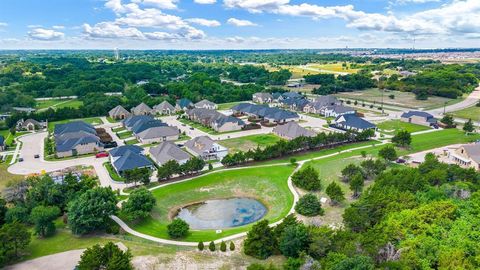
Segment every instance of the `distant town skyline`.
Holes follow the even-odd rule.
[[[44,1],[30,0],[3,0],[0,9],[0,49],[209,49],[287,49],[358,48],[462,48],[480,46],[480,0],[474,0],[195,0],[48,0]]]

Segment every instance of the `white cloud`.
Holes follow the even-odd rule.
[[[440,0],[397,0],[393,2],[395,3],[393,4],[423,4],[431,2],[440,2]]]
[[[216,3],[216,0],[194,0],[195,3],[200,4],[212,4]]]
[[[0,22],[0,27],[4,27],[8,26],[8,24],[4,22]]]
[[[255,26],[257,26],[258,25],[252,22],[247,20],[243,20],[234,18],[231,18],[227,20],[227,23],[238,27]]]
[[[55,25],[51,27],[54,29],[59,30],[65,29],[65,26],[61,25]]]
[[[30,38],[36,40],[49,41],[60,40],[64,38],[64,33],[56,31],[51,29],[39,28],[35,28],[28,32],[29,39]]]
[[[208,27],[217,27],[221,25],[221,24],[219,21],[215,20],[211,20],[200,18],[189,18],[191,19],[186,19],[187,22],[195,23],[196,24]]]
[[[260,13],[264,11],[271,11],[276,9],[280,6],[288,4],[290,0],[224,0],[224,5],[228,8],[239,8],[248,10],[249,12],[256,13]]]
[[[133,3],[140,3],[146,5],[153,6],[157,7],[161,9],[177,9],[177,4],[178,0],[132,0]]]
[[[123,28],[111,22],[102,22],[94,25],[93,27],[88,24],[83,24],[83,31],[88,37],[93,38],[127,38],[140,39],[144,39],[143,33],[137,29],[132,27]]]

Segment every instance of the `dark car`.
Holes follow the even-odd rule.
[[[407,163],[406,162],[406,160],[401,158],[400,158],[396,160],[396,163],[401,164]]]
[[[35,154],[34,157],[35,159],[36,157],[36,159],[40,157],[39,154]]]
[[[104,148],[112,148],[117,147],[117,142],[113,141],[113,142],[104,143]]]
[[[192,127],[190,127],[190,130],[194,130],[194,128]]]
[[[18,161],[19,162],[23,162],[25,160],[23,158],[19,158]]]

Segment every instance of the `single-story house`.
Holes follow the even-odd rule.
[[[127,118],[131,114],[123,106],[119,105],[109,111],[109,117],[111,117],[113,119],[122,120]]]
[[[219,107],[214,103],[205,99],[194,104],[194,107],[197,108],[201,108],[206,109],[215,110]]]
[[[190,155],[175,144],[171,142],[163,142],[158,145],[154,147],[150,148],[149,152],[152,159],[160,166],[171,160],[175,160],[180,165],[184,164],[190,159]]]
[[[334,105],[332,106],[327,106],[324,110],[324,111],[323,115],[326,117],[335,117],[335,118],[341,115],[348,114],[356,114],[356,110],[354,108],[346,106],[340,105]]]
[[[287,124],[281,125],[276,126],[273,130],[273,133],[280,137],[284,139],[291,140],[302,136],[305,137],[313,137],[317,135],[314,131],[305,128],[300,126],[298,123],[294,122],[288,122]]]
[[[55,125],[54,136],[56,151],[56,155],[59,157],[64,157],[88,154],[98,152],[104,150],[104,146],[97,134],[95,128],[91,125],[82,121],[76,121],[67,123]]]
[[[143,148],[133,145],[125,145],[112,149],[110,152],[110,161],[112,165],[118,174],[122,174],[126,171],[139,168],[146,168],[153,169],[153,165],[151,161],[147,157],[143,155]]]
[[[303,110],[310,102],[306,99],[302,98],[300,99],[292,98],[288,98],[290,99],[285,99],[280,101],[280,102],[282,106],[291,109],[289,110],[303,111]]]
[[[25,120],[24,119],[20,119],[16,124],[16,129],[20,131],[20,130],[33,131],[46,128],[47,126],[47,122],[40,122],[33,119],[29,119]]]
[[[299,120],[299,115],[295,112],[288,111],[278,108],[274,107],[270,107],[266,105],[260,105],[245,103],[240,103],[232,107],[233,114],[237,114],[246,115],[250,117],[256,117],[262,120],[267,121],[271,123],[280,123],[278,124]]]
[[[304,98],[304,96],[296,92],[287,92],[283,93],[280,99],[291,99],[289,98],[296,99],[300,99]]]
[[[437,119],[432,115],[426,112],[418,111],[408,111],[410,112],[406,112],[401,115],[401,121],[409,123],[431,127],[437,124]]]
[[[178,128],[170,126],[154,126],[156,127],[151,127],[135,134],[135,136],[141,143],[145,144],[162,142],[167,141],[173,141],[178,140],[180,135],[180,131]]]
[[[133,115],[151,115],[153,112],[152,108],[149,107],[149,106],[142,102],[142,103],[133,108],[132,109],[131,111]]]
[[[122,121],[122,125],[128,130],[132,130],[132,128],[140,123],[144,124],[143,123],[155,120],[152,116],[148,115],[132,115]]]
[[[194,107],[194,105],[192,101],[188,99],[184,98],[177,100],[175,108],[178,111],[185,111]]]
[[[201,136],[190,140],[185,143],[185,147],[188,152],[197,157],[201,158],[205,160],[222,160],[228,153],[228,149],[225,147],[217,143],[207,136]]]
[[[197,122],[203,125],[211,128],[218,132],[224,132],[240,130],[246,125],[241,119],[231,116],[227,116],[215,110],[206,109],[200,108],[195,108],[187,111],[186,113],[190,120]]]
[[[260,103],[269,103],[273,102],[273,98],[272,94],[268,93],[260,92],[258,93],[254,93],[252,97],[253,102]]]
[[[172,114],[176,112],[175,107],[172,105],[167,101],[164,101],[159,104],[155,105],[153,108],[153,112],[156,114],[164,115],[168,115]]]
[[[344,130],[348,130],[360,132],[370,129],[376,129],[376,126],[372,123],[364,119],[359,117],[354,114],[345,114],[337,117],[334,122],[333,125],[337,128]]]
[[[302,110],[306,113],[318,114],[325,115],[325,109],[330,106],[340,105],[342,104],[335,96],[327,95],[325,96],[321,96],[316,99],[312,102],[306,105]]]
[[[453,151],[450,151],[448,154],[449,158],[457,164],[463,167],[469,168],[470,167],[480,171],[480,143],[475,143],[473,144],[469,144],[463,145]]]

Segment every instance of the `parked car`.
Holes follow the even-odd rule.
[[[190,130],[194,130],[194,128],[192,127],[190,127]]]
[[[36,159],[40,157],[39,154],[35,154],[34,157],[35,159],[36,157]]]
[[[109,155],[109,153],[107,152],[101,152],[96,154],[96,158],[101,158],[108,157]]]
[[[396,163],[401,164],[407,163],[406,162],[406,160],[401,158],[400,158],[396,160]]]
[[[104,148],[113,148],[118,146],[117,143],[118,142],[113,141],[112,142],[104,143]]]
[[[23,162],[25,160],[23,158],[19,158],[18,161],[19,162]]]

